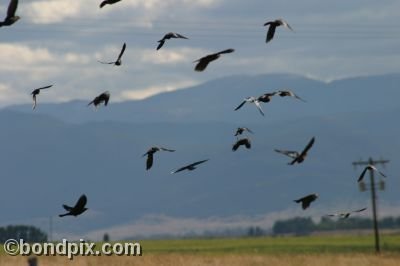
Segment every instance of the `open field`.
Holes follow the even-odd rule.
[[[116,256],[106,257],[77,257],[71,261],[64,257],[39,257],[39,265],[74,265],[78,266],[85,265],[92,266],[135,265],[225,265],[305,265],[323,265],[330,266],[361,265],[398,266],[400,259],[400,235],[384,235],[382,239],[382,254],[374,255],[373,236],[348,236],[276,237],[221,239],[198,239],[176,240],[150,240],[140,241],[143,249],[143,256],[137,257]],[[10,257],[2,251],[0,257],[0,265],[4,266],[13,265],[26,265],[27,257]]]

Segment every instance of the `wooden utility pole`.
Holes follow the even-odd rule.
[[[375,240],[375,249],[378,254],[380,251],[379,231],[377,215],[376,194],[376,185],[374,175],[374,171],[371,170],[369,171],[370,175],[370,183],[371,197],[372,207],[373,217],[373,221]],[[368,161],[362,161],[362,160],[351,163],[356,167],[357,166],[362,166],[375,165],[380,164],[384,166],[391,161],[387,160],[374,160],[370,157]]]

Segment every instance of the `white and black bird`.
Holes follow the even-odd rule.
[[[373,165],[369,165],[367,166],[366,166],[361,174],[358,179],[357,182],[361,182],[363,179],[365,175],[368,170],[370,171],[374,171],[379,173],[382,177],[386,177],[387,176],[380,171]]]
[[[266,43],[270,42],[273,38],[277,27],[279,26],[283,26],[293,31],[293,30],[289,24],[287,22],[282,19],[276,19],[278,20],[270,21],[265,23],[264,26],[269,26],[266,38]]]
[[[319,196],[318,194],[310,194],[308,195],[303,197],[296,200],[294,200],[294,202],[303,204],[302,205],[302,209],[304,210],[308,208],[310,206],[311,202],[315,201]]]
[[[36,108],[37,102],[37,95],[39,95],[41,90],[46,89],[47,89],[53,86],[54,85],[49,85],[44,87],[38,88],[36,89],[31,92],[31,93],[33,100],[33,104],[32,109],[34,110]]]
[[[122,0],[105,0],[101,2],[99,7],[101,8],[105,6],[105,5],[109,5],[114,4]]]
[[[195,63],[197,62],[196,66],[195,67],[195,71],[196,71],[200,72],[205,70],[209,63],[213,61],[218,59],[222,54],[225,54],[234,52],[234,49],[227,49],[217,53],[211,54],[203,57],[193,62]]]
[[[245,131],[250,132],[248,133],[254,134],[253,131],[246,127],[238,127],[234,136],[242,135]]]
[[[156,49],[159,50],[165,43],[165,41],[170,39],[173,38],[188,39],[188,38],[178,33],[168,32],[170,33],[165,34],[163,38],[157,42],[159,43]]]
[[[146,156],[147,154],[146,166],[146,170],[148,170],[152,167],[153,163],[153,157],[154,153],[159,152],[157,151],[162,151],[175,152],[175,150],[165,148],[161,147],[151,147],[142,157]]]
[[[281,97],[291,97],[295,98],[304,102],[306,102],[306,101],[297,95],[293,92],[289,90],[280,90],[275,93]]]
[[[96,108],[99,104],[104,103],[104,106],[107,106],[110,98],[110,93],[107,91],[102,93],[96,97],[89,103],[88,102],[88,106],[92,104],[93,104]]]
[[[85,207],[87,203],[87,199],[86,195],[83,194],[78,200],[74,207],[71,207],[67,205],[62,205],[65,210],[68,211],[68,212],[64,214],[60,214],[59,217],[69,216],[75,216],[75,217],[81,214],[87,210],[87,208]]]
[[[280,153],[289,157],[293,159],[297,158],[300,154],[299,152],[295,151],[284,150],[274,149],[275,152]]]
[[[6,17],[5,17],[4,21],[0,22],[0,27],[5,26],[9,26],[13,24],[21,18],[15,14],[18,6],[18,0],[11,0],[8,6],[7,13]]]
[[[196,169],[196,166],[208,161],[210,159],[208,159],[199,161],[193,163],[180,168],[176,170],[171,172],[171,174],[177,173],[185,170],[192,171]]]
[[[124,43],[116,61],[111,62],[107,62],[99,61],[99,60],[97,61],[103,64],[112,64],[116,66],[120,66],[122,64],[122,60],[121,59],[125,51],[126,47],[126,43]]]
[[[243,105],[247,103],[251,103],[255,104],[255,105],[259,111],[261,115],[265,115],[260,105],[260,101],[256,98],[251,96],[252,97],[246,97],[241,104],[234,109],[236,111],[240,109]]]
[[[294,165],[295,163],[299,163],[299,164],[303,162],[307,156],[308,152],[311,148],[315,142],[315,137],[313,137],[309,142],[306,147],[305,147],[301,153],[300,153],[289,163],[287,164]]]
[[[236,151],[240,146],[244,146],[248,149],[251,149],[251,142],[249,138],[243,138],[238,140],[237,140],[232,147],[232,151]]]
[[[339,213],[337,213],[325,215],[327,217],[338,217],[342,219],[346,219],[353,213],[359,213],[364,211],[368,208],[364,208],[360,209],[347,212]]]

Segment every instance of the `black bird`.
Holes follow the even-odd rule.
[[[258,101],[261,102],[267,103],[271,101],[272,97],[278,93],[276,92],[272,92],[274,93],[266,93],[262,95],[257,98]]]
[[[249,103],[254,103],[258,110],[259,110],[260,114],[264,116],[265,115],[260,105],[260,101],[256,98],[251,96],[252,97],[246,97],[241,104],[234,109],[236,111],[240,109],[244,104]]]
[[[157,152],[158,151],[162,151],[175,152],[175,150],[168,149],[161,147],[151,147],[142,157],[146,156],[147,154],[146,169],[147,170],[148,170],[152,167],[153,163],[153,154]]]
[[[107,62],[97,61],[103,64],[113,64],[117,66],[120,66],[122,63],[121,59],[124,52],[126,48],[126,43],[124,43],[121,50],[119,55],[116,61],[112,62]]]
[[[280,90],[276,92],[276,94],[282,97],[285,97],[290,96],[288,97],[293,97],[304,102],[306,102],[305,100],[301,98],[293,92],[289,90]]]
[[[195,67],[195,71],[196,71],[200,72],[205,70],[209,63],[219,58],[221,54],[225,54],[234,52],[234,49],[227,49],[214,54],[211,54],[201,58],[193,62],[198,62]]]
[[[9,4],[7,12],[7,16],[5,17],[4,21],[0,22],[0,27],[5,26],[9,26],[13,24],[20,19],[20,17],[15,15],[18,5],[18,0],[11,0]]]
[[[234,136],[237,136],[243,134],[244,131],[246,131],[253,134],[253,131],[246,127],[238,127]]]
[[[110,93],[107,91],[106,91],[93,99],[89,104],[88,102],[88,106],[92,104],[96,107],[103,102],[104,102],[104,106],[107,106],[110,98]]]
[[[54,85],[49,85],[44,87],[38,88],[36,89],[31,92],[31,93],[33,100],[33,105],[32,109],[34,110],[36,107],[37,101],[36,97],[37,98],[36,96],[41,93],[39,92],[43,89],[47,89],[53,86]]]
[[[361,182],[363,180],[365,173],[366,175],[367,170],[371,171],[375,171],[379,173],[381,176],[385,177],[387,176],[380,171],[374,166],[372,165],[368,165],[368,167],[367,165],[361,174],[358,179],[357,182]]]
[[[175,38],[188,39],[188,38],[182,35],[177,33],[170,32],[166,34],[162,39],[158,41],[159,43],[157,47],[157,50],[159,50],[164,44],[167,39]]]
[[[209,160],[210,159],[206,159],[206,160],[199,161],[185,166],[178,169],[170,173],[172,174],[183,171],[184,170],[188,170],[190,171],[195,170],[197,165],[201,164]]]
[[[339,213],[324,215],[328,217],[333,217],[337,216],[342,219],[346,219],[347,218],[353,213],[357,213],[365,211],[368,208],[362,208],[362,209],[351,211],[349,212]]]
[[[273,38],[275,33],[276,27],[281,26],[283,26],[293,31],[293,30],[287,22],[282,19],[276,19],[278,20],[266,22],[264,25],[264,26],[268,26],[269,24],[269,28],[268,30],[266,39],[266,43],[270,42]]]
[[[108,5],[114,4],[122,0],[105,0],[101,2],[100,7],[101,8],[108,4],[110,4]]]
[[[315,141],[315,137],[313,137],[301,153],[288,164],[293,165],[296,163],[302,163],[305,159],[309,150],[310,150],[313,145]]]
[[[74,207],[71,207],[67,205],[62,205],[65,210],[69,212],[67,213],[58,215],[60,216],[58,217],[62,217],[70,215],[75,217],[81,214],[87,210],[87,209],[85,206],[87,202],[87,198],[86,195],[83,194],[78,200]]]
[[[251,149],[251,142],[249,138],[243,138],[239,140],[233,145],[232,150],[232,151],[236,151],[241,145],[244,145],[247,149]]]
[[[310,206],[311,202],[315,201],[318,197],[318,194],[311,194],[309,195],[308,195],[299,199],[295,200],[294,201],[294,202],[299,203],[303,204],[302,205],[302,209],[304,210],[308,208]]]

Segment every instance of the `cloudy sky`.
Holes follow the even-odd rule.
[[[398,72],[400,65],[400,18],[398,14],[400,2],[396,0],[338,0],[333,2],[316,0],[288,1],[251,0],[247,1],[229,0],[123,0],[116,4],[99,9],[100,0],[71,1],[67,0],[21,0],[17,13],[22,18],[13,26],[0,28],[0,106],[31,102],[29,94],[34,88],[55,83],[53,88],[41,96],[41,102],[57,102],[75,99],[89,99],[106,90],[110,91],[114,101],[141,99],[162,92],[183,88],[220,77],[239,74],[256,74],[281,72],[298,74],[326,81],[345,77]],[[215,62],[203,73],[193,72],[193,61],[203,56],[227,48],[235,48],[235,53],[227,55]],[[263,26],[264,22],[282,17],[295,29],[295,33],[280,27],[274,40],[270,44],[265,43],[266,30]],[[166,33],[172,31],[186,35],[191,40],[170,40],[160,51],[156,51],[157,41]],[[122,66],[102,65],[97,60],[115,60],[124,41],[127,45]],[[5,16],[9,0],[0,0],[0,12]]]

